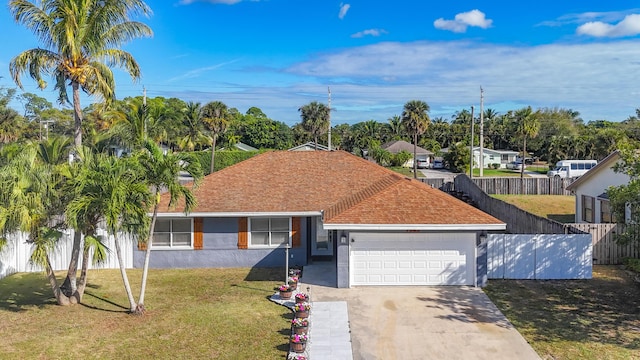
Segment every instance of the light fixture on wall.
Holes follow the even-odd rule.
[[[342,234],[340,238],[340,244],[347,244],[347,236],[344,234]]]

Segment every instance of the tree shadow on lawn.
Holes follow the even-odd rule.
[[[247,281],[279,281],[284,283],[285,279],[285,271],[284,267],[272,268],[259,267],[251,268],[244,280]]]
[[[46,280],[41,273],[21,273],[8,276],[0,281],[0,309],[13,312],[19,312],[28,311],[24,307],[36,306],[40,308],[50,305],[56,305],[56,301],[53,295],[51,288]]]
[[[487,292],[496,304],[520,331],[531,336],[534,341],[552,342],[561,341],[595,342],[615,345],[634,350],[640,349],[640,286],[632,281],[622,272],[622,276],[595,277],[589,280],[549,280],[545,281],[523,280],[491,280]]]
[[[96,310],[107,312],[113,312],[117,313],[128,312],[129,308],[114,302],[103,297],[101,297],[85,290],[84,297],[88,296],[101,301],[110,305],[118,309],[113,309],[103,308],[93,305],[88,304],[85,300],[80,304],[85,307]]]

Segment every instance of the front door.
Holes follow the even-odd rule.
[[[315,223],[315,236],[312,235],[311,244],[311,256],[333,256],[333,243],[334,239],[331,236],[333,232],[323,229],[321,218],[318,217]]]

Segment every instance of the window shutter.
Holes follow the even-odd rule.
[[[296,248],[301,246],[301,233],[300,228],[301,224],[300,217],[293,217],[292,220],[292,248]]]
[[[199,217],[195,218],[194,219],[194,235],[193,242],[194,240],[193,246],[195,250],[202,250],[203,248],[203,218]]]
[[[247,249],[248,247],[248,220],[246,217],[242,217],[238,219],[239,230],[238,231],[238,249]]]
[[[139,240],[138,241],[138,250],[145,250],[147,249],[147,245],[146,243]]]

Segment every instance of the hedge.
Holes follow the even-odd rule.
[[[259,154],[265,152],[264,150],[256,151],[219,150],[218,150],[215,152],[215,170],[217,171],[240,162]],[[193,153],[199,160],[204,173],[206,175],[210,174],[211,155],[210,151],[195,151]]]

